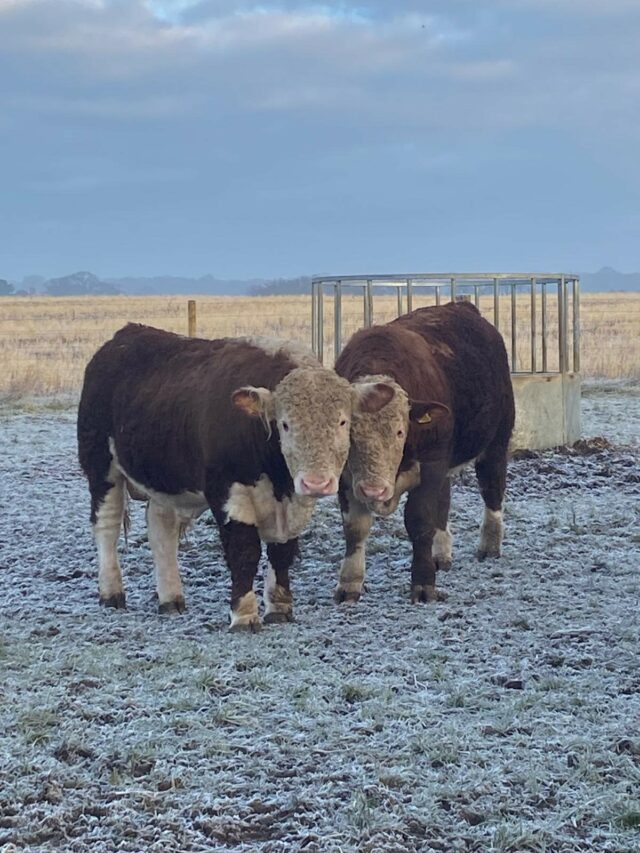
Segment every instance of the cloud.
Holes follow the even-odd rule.
[[[475,0],[367,0],[334,2],[197,0],[0,0],[0,118],[5,146],[0,163],[0,217],[12,222],[36,216],[61,223],[61,235],[71,234],[80,209],[90,210],[97,241],[117,221],[157,221],[161,233],[198,233],[195,219],[228,234],[232,221],[300,229],[304,223],[287,208],[314,203],[310,232],[327,234],[326,246],[377,215],[382,232],[388,221],[379,198],[403,195],[405,215],[423,222],[438,210],[453,223],[461,214],[449,198],[483,198],[499,219],[506,203],[504,181],[523,195],[572,191],[597,183],[601,207],[617,192],[626,211],[640,190],[636,151],[640,138],[640,69],[636,60],[640,29],[640,5],[618,0],[602,2]],[[181,237],[193,248],[194,235]]]
[[[143,99],[175,105],[176,115],[184,113],[186,101],[195,112],[203,103],[231,105],[237,110],[307,111],[309,118],[325,119],[327,111],[357,111],[359,120],[378,124],[387,115],[429,128],[467,129],[471,124],[519,127],[546,120],[550,124],[569,116],[572,122],[588,127],[622,101],[615,91],[601,98],[603,72],[609,88],[631,95],[638,85],[639,74],[632,59],[640,29],[618,33],[615,14],[625,3],[607,5],[617,49],[609,50],[606,31],[590,32],[580,20],[571,27],[551,28],[549,21],[563,15],[556,8],[544,22],[537,15],[545,0],[528,0],[508,17],[503,2],[483,4],[483,14],[472,3],[429,4],[430,14],[423,13],[421,4],[284,3],[196,2],[166,0],[119,2],[91,0],[59,0],[54,4],[40,0],[3,0],[0,16],[14,91],[34,97],[40,89],[64,110],[65,97],[71,112],[79,112],[79,101],[107,99],[104,114],[127,116],[130,107],[112,108],[119,98],[133,104]]]

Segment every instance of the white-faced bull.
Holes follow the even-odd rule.
[[[352,412],[383,406],[388,397],[377,393],[375,384],[355,387],[318,363],[306,349],[266,339],[192,339],[144,326],[128,324],[102,347],[87,366],[78,415],[79,458],[91,492],[91,517],[98,553],[100,602],[107,607],[123,608],[126,602],[116,547],[125,515],[125,489],[134,498],[148,501],[147,517],[148,537],[155,565],[160,612],[182,612],[186,605],[177,561],[180,531],[209,507],[217,521],[231,578],[231,628],[256,630],[261,626],[253,583],[261,555],[261,540],[266,542],[269,565],[265,583],[265,622],[291,621],[293,611],[288,572],[297,552],[297,538],[308,524],[317,498],[335,494],[348,451]]]
[[[405,524],[413,549],[411,569],[411,601],[416,602],[436,600],[436,569],[450,569],[452,558],[452,538],[448,522],[450,499],[450,475],[473,460],[486,510],[480,532],[479,559],[500,556],[503,533],[502,506],[506,483],[507,449],[514,422],[514,401],[506,352],[500,333],[467,301],[416,310],[385,325],[362,329],[351,338],[336,362],[335,371],[351,382],[362,381],[386,389],[391,401],[378,412],[354,414],[349,459],[339,487],[346,546],[335,598],[338,602],[359,600],[365,575],[365,545],[374,515],[387,516],[395,510],[402,494],[409,491],[404,512]]]

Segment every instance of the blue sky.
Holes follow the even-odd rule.
[[[172,274],[235,277],[434,270],[593,270],[607,264],[628,272],[640,269],[640,2],[629,0],[442,0],[438,2],[246,2],[230,0],[0,0],[0,276],[16,279],[31,273],[53,276],[87,268],[103,276]]]

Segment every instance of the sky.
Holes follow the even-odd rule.
[[[590,271],[609,265],[626,272],[640,270],[640,2],[634,0],[372,0],[329,2],[214,0],[0,0],[0,278],[19,279],[29,273],[52,277],[87,268],[103,277],[212,274],[221,278],[443,271]]]

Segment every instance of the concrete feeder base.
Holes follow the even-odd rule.
[[[580,375],[575,373],[559,374],[512,375],[512,380],[516,409],[516,421],[510,449],[544,449],[560,445],[571,444],[581,438],[580,413]]]

